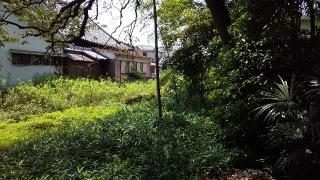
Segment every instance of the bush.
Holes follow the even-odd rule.
[[[186,112],[186,111],[198,113],[202,113],[205,109],[207,104],[206,103],[202,97],[202,96],[198,94],[191,91],[190,90],[190,86],[193,86],[192,85],[191,81],[182,74],[172,69],[168,69],[162,73],[161,76],[162,89],[164,93],[163,98],[163,100],[167,108],[171,110],[180,111]]]
[[[57,79],[57,76],[55,74],[45,73],[47,74],[38,75],[40,76],[35,76],[32,80],[33,84],[37,85],[40,84],[45,83],[50,81],[54,81],[52,80]]]
[[[134,69],[131,75],[131,78],[134,80],[140,80],[144,79],[144,74],[139,71],[135,70]]]
[[[197,116],[196,114],[180,113],[165,111],[163,120],[158,120],[156,116],[155,104],[144,102],[130,106],[110,117],[81,127],[70,129],[65,129],[61,132],[53,132],[45,136],[15,146],[3,152],[0,156],[0,178],[8,179],[13,178],[94,178],[110,179],[135,178],[141,179],[169,178],[173,179],[194,176],[206,176],[210,173],[215,173],[230,167],[232,159],[236,156],[236,151],[227,149],[217,141],[223,133],[220,127],[207,118]]]

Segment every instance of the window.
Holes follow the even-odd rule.
[[[139,67],[141,72],[143,73],[144,72],[143,69],[143,63],[140,63],[140,67]]]
[[[12,64],[17,65],[61,65],[63,64],[63,60],[62,57],[48,57],[43,55],[39,55],[23,54],[12,53]]]
[[[43,57],[42,57],[38,55],[32,55],[31,58],[31,65],[40,65],[42,63]]]
[[[130,62],[128,61],[126,62],[125,63],[125,73],[129,73],[130,71]]]
[[[52,64],[51,60],[52,61],[50,57],[44,57],[42,60],[42,65],[51,65]]]
[[[63,58],[61,57],[56,56],[52,57],[45,58],[50,60],[47,60],[50,62],[51,61],[50,65],[51,63],[51,65],[62,66],[63,64]]]
[[[147,56],[147,52],[143,52],[143,56]]]
[[[25,54],[12,54],[12,64],[17,65],[30,65],[31,63],[31,55]]]

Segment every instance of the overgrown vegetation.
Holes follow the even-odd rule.
[[[153,81],[145,82],[135,82],[122,84],[103,79],[99,80],[79,79],[71,79],[62,77],[54,79],[45,77],[40,80],[23,84],[10,88],[3,88],[2,91],[0,110],[0,149],[4,149],[11,146],[15,143],[43,135],[51,131],[58,131],[62,129],[74,128],[102,118],[112,114],[121,108],[126,102],[133,102],[137,100],[149,99],[154,96],[155,87]]]
[[[24,121],[17,122],[12,120],[5,120],[0,122],[0,130],[1,134],[0,139],[0,150],[9,148],[15,144],[47,134],[50,132],[58,132],[65,129],[76,128],[111,115],[121,109],[122,105],[111,105],[113,106],[99,107],[89,107],[73,108],[62,111],[53,112],[49,113],[45,113],[41,115],[28,117],[28,120]]]
[[[213,1],[173,0],[162,0],[159,4],[159,20],[161,37],[166,49],[175,49],[173,56],[164,62],[162,78],[164,113],[164,119],[157,119],[154,99],[143,98],[152,96],[154,84],[137,82],[126,84],[118,84],[105,80],[101,81],[60,79],[37,84],[27,84],[8,89],[2,88],[2,97],[0,131],[6,132],[1,140],[4,147],[0,154],[0,171],[3,178],[18,178],[24,176],[31,178],[82,178],[121,179],[126,178],[149,179],[176,179],[221,177],[224,172],[234,169],[230,172],[253,172],[252,175],[266,172],[279,179],[318,179],[320,175],[320,126],[319,89],[320,47],[319,22],[320,2],[316,0],[217,0]],[[150,7],[148,1],[134,1],[137,5],[141,2],[146,11]],[[139,79],[141,75],[133,73],[134,78]],[[91,2],[95,0],[84,0],[80,3]]]
[[[31,82],[7,89],[4,96],[2,98],[2,103],[0,106],[0,120],[4,120],[8,119],[16,121],[27,120],[32,117],[41,115],[48,112],[62,111],[66,109],[72,108],[94,106],[107,106],[132,100],[140,97],[149,98],[154,96],[154,81],[147,82],[143,82],[125,83],[125,84],[113,82],[107,79],[94,80],[84,79],[71,79],[62,77],[57,79]]]
[[[193,176],[209,176],[216,175],[229,168],[240,152],[236,149],[226,148],[222,143],[226,133],[220,126],[209,118],[198,113],[191,113],[183,109],[184,103],[179,104],[180,108],[172,109],[174,101],[170,95],[165,98],[165,114],[163,119],[158,120],[154,100],[141,100],[135,104],[124,106],[88,107],[77,107],[61,111],[48,113],[19,122],[5,121],[0,123],[1,134],[0,143],[8,140],[2,137],[13,138],[20,138],[20,143],[13,143],[0,151],[0,170],[1,178],[7,179],[14,178],[99,178],[105,179],[114,178],[119,179],[131,177],[141,179],[160,178],[183,178]],[[142,88],[144,94],[148,89],[148,84],[136,82],[123,86]],[[39,86],[29,84],[14,87],[18,89],[27,87],[31,89]],[[86,84],[86,80],[68,80],[78,87],[75,83]],[[43,87],[50,84],[60,82],[61,79],[45,83],[41,85]],[[123,97],[117,99],[120,103]],[[132,92],[128,88],[126,92]],[[95,93],[100,91],[96,89]],[[179,97],[183,95],[179,93]]]
[[[252,168],[264,170],[280,178],[314,178],[319,177],[319,148],[319,117],[318,98],[319,52],[319,30],[315,16],[319,11],[319,2],[306,0],[281,1],[273,0],[255,0],[215,1],[215,5],[210,1],[206,1],[207,7],[203,4],[196,1],[182,0],[163,0],[160,6],[160,26],[162,38],[167,48],[178,47],[172,58],[165,62],[165,68],[182,75],[187,81],[186,94],[190,100],[194,98],[202,102],[193,101],[204,108],[213,121],[218,122],[220,126],[229,131],[224,143],[232,147],[237,147],[243,150],[246,156],[233,167],[243,169]],[[274,87],[274,82],[278,83]]]

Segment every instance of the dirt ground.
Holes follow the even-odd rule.
[[[233,170],[229,172],[225,173],[225,178],[223,179],[230,180],[274,180],[274,178],[266,173],[262,171],[258,170],[249,169],[245,170]]]

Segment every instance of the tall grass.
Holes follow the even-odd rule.
[[[0,106],[0,120],[10,119],[16,121],[27,120],[35,115],[41,115],[47,112],[61,111],[66,109],[78,107],[99,106],[106,106],[111,104],[122,103],[138,98],[145,97],[149,97],[154,95],[155,90],[154,81],[142,82],[129,82],[124,84],[113,82],[110,80],[103,79],[99,80],[92,80],[83,78],[79,79],[71,79],[62,77],[51,81],[46,81],[42,83],[36,83],[30,82],[8,89],[2,99],[2,103]]]
[[[86,124],[105,118],[120,110],[124,106],[118,105],[103,107],[89,107],[73,108],[62,111],[51,112],[49,113],[45,113],[42,115],[30,117],[27,121],[22,121],[16,122],[12,120],[5,120],[0,122],[0,151],[7,149],[11,147],[16,144],[45,135],[49,133],[63,131],[61,130],[75,128],[83,126]]]
[[[123,84],[104,79],[98,80],[92,80],[83,78],[79,79],[72,79],[61,77],[57,79],[48,79],[21,84],[11,88],[5,88],[1,91],[0,118],[0,150],[9,148],[14,144],[38,137],[53,131],[59,131],[65,128],[72,128],[83,125],[89,122],[107,117],[121,108],[126,103],[142,99],[147,99],[154,96],[155,88],[153,81],[144,82],[140,81],[124,83]]]

